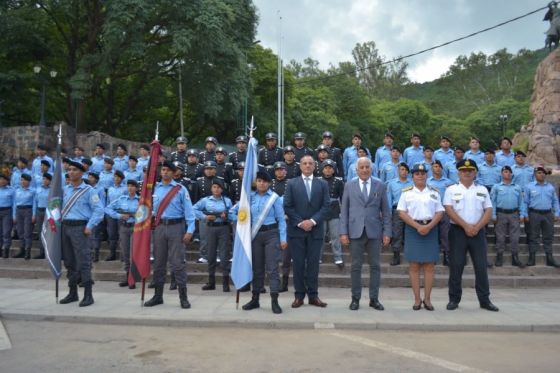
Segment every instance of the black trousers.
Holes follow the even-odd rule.
[[[472,237],[467,236],[463,229],[459,226],[455,224],[450,224],[449,241],[450,246],[449,251],[449,268],[450,272],[448,285],[449,289],[449,300],[456,303],[460,302],[462,294],[462,277],[464,268],[466,264],[466,255],[468,251],[473,263],[475,274],[475,287],[478,299],[480,304],[485,304],[489,302],[489,283],[487,271],[487,246],[485,232],[484,228],[480,230],[476,236]]]

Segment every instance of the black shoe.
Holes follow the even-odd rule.
[[[395,266],[400,264],[401,263],[400,256],[400,252],[394,252],[392,260],[390,264],[391,266]]]
[[[118,286],[121,287],[127,287],[129,286],[128,281],[127,279],[124,280],[118,283]]]
[[[494,305],[489,301],[486,303],[480,304],[480,308],[488,310],[488,311],[497,312],[499,311],[499,308]]]
[[[26,260],[30,260],[31,258],[31,248],[26,248],[25,250],[25,254],[24,259]]]
[[[282,310],[278,302],[278,293],[271,293],[271,308],[273,313],[276,314],[281,314],[282,312]]]
[[[180,301],[180,305],[182,309],[190,309],[191,307],[191,305],[187,297],[187,291],[186,286],[180,286],[178,289]]]
[[[412,307],[413,310],[416,311],[420,310],[422,307],[422,302],[418,303],[420,304],[414,304]]]
[[[84,296],[79,304],[79,307],[86,307],[91,305],[95,302],[94,301],[92,294],[92,284],[93,283],[89,282],[84,284]]]
[[[529,253],[529,257],[527,262],[526,265],[527,266],[535,266],[536,262],[536,254],[534,253]]]
[[[259,299],[260,292],[253,292],[253,295],[251,301],[250,301],[244,305],[242,307],[243,310],[250,310],[258,308],[260,308]]]
[[[4,248],[2,253],[2,257],[5,259],[9,258],[10,250],[10,248]]]
[[[449,266],[449,256],[447,252],[444,252],[443,254],[443,258],[442,263],[444,266]]]
[[[447,310],[452,311],[457,309],[459,305],[459,304],[452,301],[451,301],[447,304],[446,308]]]
[[[25,250],[24,248],[20,248],[18,253],[17,254],[12,256],[12,258],[24,258],[26,254]]]
[[[209,279],[208,283],[205,284],[202,288],[202,290],[206,291],[211,290],[215,290],[215,276],[213,275],[209,275]]]
[[[109,256],[106,259],[105,257],[105,261],[114,261],[118,258],[116,258],[116,253],[112,252],[111,252]]]
[[[520,268],[524,268],[525,266],[519,259],[518,254],[512,254],[512,266],[516,266]]]
[[[496,257],[495,264],[493,264],[497,267],[502,267],[503,265],[503,253],[498,253]]]
[[[262,294],[266,294],[267,292],[266,288],[263,287],[260,292]]]
[[[552,254],[553,253],[547,253],[546,256],[546,266],[550,266],[552,267],[559,268],[560,266],[555,260]]]
[[[422,301],[422,305],[423,304],[425,309],[429,311],[434,311],[434,308],[432,304],[429,304],[429,305],[424,301]]]
[[[359,299],[354,297],[352,297],[351,304],[350,302],[349,309],[354,311],[359,309]]]
[[[344,268],[344,262],[342,261],[337,262],[339,263],[335,263],[338,269],[342,271]]]
[[[369,306],[379,311],[383,311],[384,309],[383,305],[377,300],[379,299],[373,299],[369,301]]]
[[[77,287],[76,285],[73,285],[69,286],[69,292],[67,296],[59,301],[60,304],[67,304],[73,302],[75,302],[79,300]]]
[[[224,274],[222,277],[222,282],[223,292],[230,292],[229,275]]]
[[[158,305],[163,304],[163,289],[164,285],[163,284],[159,285],[159,284],[155,286],[155,293],[153,297],[149,300],[144,303],[145,308],[146,307],[152,307]]]
[[[288,290],[288,288],[289,276],[283,275],[282,278],[281,286],[279,292],[287,292]]]

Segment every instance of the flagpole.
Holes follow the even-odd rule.
[[[59,302],[59,280],[58,277],[55,281],[55,294],[56,304],[60,303]]]
[[[59,125],[59,130],[57,136],[58,139],[57,144],[57,160],[60,156],[60,152],[62,141],[62,124]],[[59,304],[59,277],[55,277],[55,298],[56,304]]]

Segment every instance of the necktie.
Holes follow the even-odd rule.
[[[309,177],[306,177],[305,180],[305,184],[308,197],[309,201],[311,198],[311,181]]]
[[[367,201],[368,197],[369,197],[367,191],[367,183],[369,182],[365,181],[363,183],[363,187],[362,192],[366,201]]]

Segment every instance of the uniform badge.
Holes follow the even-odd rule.
[[[484,197],[487,196],[483,193],[477,193],[475,194],[479,197]]]

